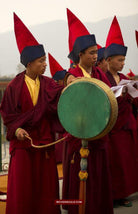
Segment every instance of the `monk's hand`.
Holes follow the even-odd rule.
[[[28,131],[23,130],[25,129],[20,128],[16,131],[16,135],[17,139],[22,141],[25,140],[26,137],[28,136],[29,138],[29,134],[26,132]]]
[[[123,87],[122,93],[122,97],[125,97],[128,92],[128,88],[127,87]]]
[[[76,77],[72,75],[69,75],[67,79],[67,85],[74,81],[75,79],[76,81]]]
[[[134,83],[133,87],[138,90],[138,82],[137,82],[135,83]]]

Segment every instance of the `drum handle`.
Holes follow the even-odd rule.
[[[40,146],[34,145],[33,142],[32,138],[28,136],[25,136],[26,138],[30,140],[31,146],[34,148],[38,148],[39,149],[48,147],[56,144],[61,142],[65,140],[68,136],[66,136],[58,140],[48,144]]]

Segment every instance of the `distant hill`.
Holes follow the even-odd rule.
[[[66,21],[57,20],[57,21],[50,22],[28,27],[38,41],[45,46],[46,53],[50,52],[61,65],[63,67],[68,70],[69,65],[69,61],[67,57],[68,53],[69,53],[68,48],[68,26]],[[129,67],[136,74],[138,75],[138,49],[136,43],[135,34],[135,30],[138,30],[138,14],[126,17],[117,17],[121,28],[125,44],[128,48],[128,54],[127,52],[126,63],[123,72],[125,74],[129,72]],[[17,47],[15,39],[14,32],[10,31],[11,32],[1,33],[0,36],[0,76],[12,76],[18,73],[17,69],[19,63],[20,57]],[[109,18],[98,22],[84,23],[90,33],[94,33],[96,36],[97,43],[104,47],[106,39],[113,17]],[[45,74],[50,76],[49,65]]]

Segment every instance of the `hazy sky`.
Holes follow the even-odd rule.
[[[88,21],[95,22],[101,20],[108,17],[113,17],[114,15],[121,16],[127,16],[138,13],[138,0],[5,0],[1,0],[0,7],[0,33],[10,30],[13,30],[13,12],[15,12],[27,26],[34,25],[55,20],[67,20],[66,13],[66,8],[69,8],[83,23]]]

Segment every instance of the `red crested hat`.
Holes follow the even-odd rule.
[[[81,36],[90,35],[89,31],[87,29],[81,21],[67,8],[67,17],[68,21],[69,37],[69,51],[71,52],[73,50],[73,46],[76,39]],[[97,44],[98,48],[98,49],[102,47],[101,46]]]
[[[67,71],[63,69],[60,65],[50,53],[48,53],[49,63],[50,70],[52,77],[55,81],[63,80],[65,76]]]
[[[113,43],[118,44],[124,46],[124,43],[120,27],[117,19],[115,15],[114,18],[111,24],[108,35],[106,41],[106,47],[107,47]]]
[[[17,44],[20,54],[21,54],[20,59],[21,63],[25,66],[30,62],[45,55],[45,52],[42,44],[41,46],[37,41],[32,34],[24,24],[14,12],[14,30]]]
[[[17,45],[20,53],[21,53],[23,49],[27,46],[39,45],[39,44],[32,34],[20,19],[14,12],[14,29]]]
[[[125,44],[124,43],[120,27],[116,17],[115,15],[110,28],[109,31],[106,41],[106,46],[105,46],[106,48],[104,54],[105,59],[106,59],[111,56],[120,55],[126,56],[127,51],[127,47],[123,45]]]
[[[61,71],[64,70],[62,67],[50,53],[48,53],[49,64],[50,70],[52,77],[54,76],[57,71]]]
[[[137,45],[138,47],[138,31],[135,31],[136,39]]]

